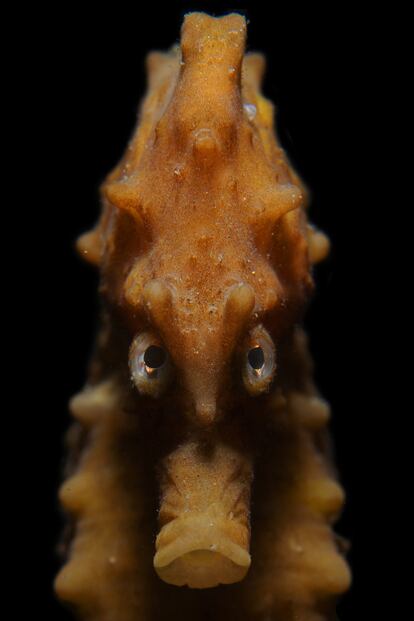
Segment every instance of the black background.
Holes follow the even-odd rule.
[[[378,11],[362,14],[359,5],[347,3],[303,7],[273,2],[205,3],[171,2],[165,5],[155,1],[143,7],[122,2],[86,11],[85,6],[68,3],[23,13],[25,73],[17,76],[20,104],[19,125],[23,135],[14,164],[20,176],[12,190],[28,189],[30,197],[23,214],[16,208],[18,241],[9,257],[24,256],[16,283],[22,298],[15,308],[20,327],[19,368],[24,364],[16,392],[19,434],[27,446],[23,473],[14,472],[16,496],[23,505],[19,522],[19,539],[23,544],[17,559],[16,577],[30,577],[28,594],[16,602],[18,610],[26,608],[56,621],[70,618],[53,599],[51,584],[59,564],[53,552],[61,526],[56,494],[60,478],[63,434],[68,425],[67,399],[84,384],[86,363],[95,330],[97,275],[79,260],[72,249],[75,238],[93,224],[99,212],[97,187],[120,157],[134,126],[138,103],[145,89],[144,56],[151,49],[165,49],[178,40],[182,16],[187,10],[202,9],[218,15],[236,9],[249,18],[248,49],[263,50],[269,62],[263,91],[277,106],[277,130],[290,159],[312,191],[311,220],[330,235],[333,250],[330,259],[316,271],[317,293],[307,316],[319,387],[334,409],[332,427],[336,445],[338,467],[348,500],[337,530],[352,541],[350,560],[354,574],[354,586],[338,607],[341,620],[372,618],[375,595],[369,586],[372,566],[381,562],[373,513],[381,502],[373,485],[377,473],[372,419],[375,415],[374,438],[384,427],[378,392],[383,380],[378,315],[378,269],[384,274],[386,260],[379,227],[383,223],[380,201],[372,195],[377,179],[386,173],[373,165],[383,111],[374,95],[378,74],[383,71],[386,26],[377,23]]]

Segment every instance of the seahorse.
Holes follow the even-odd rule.
[[[138,124],[123,158],[102,184],[102,213],[96,226],[77,241],[79,254],[99,269],[102,318],[86,386],[69,404],[75,421],[68,435],[69,465],[59,496],[70,521],[65,563],[56,579],[56,594],[84,621],[161,621],[169,619],[260,621],[325,621],[335,619],[336,601],[350,586],[350,573],[339,537],[332,531],[345,499],[333,463],[328,426],[331,410],[312,382],[312,363],[301,321],[314,287],[313,266],[328,255],[329,239],[307,221],[308,192],[278,142],[274,127],[274,107],[260,92],[266,62],[260,53],[245,53],[246,20],[235,12],[218,18],[196,12],[185,15],[180,44],[166,53],[154,52],[147,57],[148,91],[140,109]]]

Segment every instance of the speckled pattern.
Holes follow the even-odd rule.
[[[67,439],[69,457],[66,478],[59,495],[69,520],[64,542],[65,562],[56,580],[56,592],[81,620],[102,621],[226,620],[249,621],[334,621],[336,598],[349,588],[350,574],[343,556],[344,545],[331,529],[345,500],[333,468],[328,430],[329,408],[313,384],[311,362],[300,321],[313,289],[312,267],[329,252],[329,240],[306,220],[307,192],[276,140],[273,126],[274,108],[259,91],[265,63],[261,54],[245,54],[246,19],[234,13],[217,19],[201,13],[189,13],[183,23],[181,45],[165,53],[154,52],[148,55],[148,91],[140,110],[138,125],[124,156],[102,185],[102,214],[95,228],[78,239],[79,254],[100,269],[101,325],[85,388],[70,401],[74,422]],[[164,362],[153,369],[145,357],[153,345]],[[261,349],[257,369],[249,363],[251,349]]]

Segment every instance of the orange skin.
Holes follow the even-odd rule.
[[[276,341],[298,319],[312,287],[304,207],[304,189],[292,171],[269,126],[270,105],[257,91],[263,60],[256,54],[243,58],[246,28],[244,18],[236,14],[217,20],[203,14],[190,14],[184,23],[181,44],[183,59],[178,70],[178,57],[170,54],[149,57],[150,91],[144,104],[140,124],[123,160],[103,185],[104,213],[101,224],[102,288],[110,303],[121,308],[132,334],[139,332],[148,319],[162,339],[172,359],[188,398],[185,410],[201,422],[209,423],[224,410],[231,360],[240,341],[255,325],[265,323]],[[244,315],[233,324],[224,311],[230,288],[248,284],[252,293]],[[149,313],[144,294],[146,286],[155,279],[168,291],[168,301],[160,299]],[[256,106],[256,117],[250,121],[244,105]]]
[[[233,617],[240,621],[320,621],[335,619],[335,598],[349,587],[349,571],[330,528],[340,512],[344,495],[333,474],[326,431],[330,408],[319,396],[311,377],[312,368],[303,333],[297,328],[313,289],[312,266],[328,254],[329,240],[306,221],[307,192],[277,142],[273,126],[273,106],[259,91],[265,63],[261,54],[245,54],[246,20],[235,13],[217,19],[201,13],[190,13],[184,21],[180,48],[150,54],[147,60],[149,82],[138,125],[122,160],[102,185],[102,214],[96,228],[78,239],[79,254],[100,269],[103,321],[87,385],[70,406],[79,426],[69,440],[75,466],[61,490],[61,501],[77,525],[68,560],[55,582],[58,595],[77,609],[80,619],[94,621],[165,621],[175,609],[181,621],[209,619],[210,609],[219,621]],[[161,385],[162,371],[149,370],[143,353],[150,344],[162,348],[168,357],[168,383]],[[269,359],[267,376],[248,367],[248,352],[259,345]],[[251,516],[250,499],[254,475],[254,502]],[[157,493],[152,488],[152,476],[156,474]],[[187,584],[193,591],[176,588]]]

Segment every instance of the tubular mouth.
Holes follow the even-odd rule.
[[[157,551],[154,558],[154,568],[161,579],[170,584],[200,589],[214,587],[220,584],[229,584],[237,582],[244,578],[249,568],[251,560],[248,550],[249,536],[248,529],[235,520],[223,517],[217,517],[207,512],[200,514],[194,514],[176,518],[161,529],[156,542]]]

